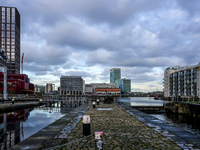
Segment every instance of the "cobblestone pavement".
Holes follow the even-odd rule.
[[[96,105],[96,109],[91,106],[86,115],[90,115],[91,121],[91,133],[92,135],[84,137],[82,132],[83,128],[82,121],[78,123],[72,132],[71,132],[66,140],[66,144],[58,149],[60,150],[77,149],[89,150],[95,149],[94,132],[103,131],[103,149],[108,150],[113,150],[111,149],[117,150],[124,149],[122,150],[141,149],[167,149],[171,150],[176,149],[176,150],[181,149],[179,146],[172,141],[166,138],[162,135],[151,128],[142,123],[132,116],[124,111],[115,104],[106,104],[100,103],[100,105]],[[111,108],[114,110],[97,110],[97,108]]]

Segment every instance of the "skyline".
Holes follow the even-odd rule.
[[[21,19],[21,56],[24,52],[24,65],[23,73],[27,74],[33,83],[39,85],[46,85],[46,83],[53,83],[58,87],[60,83],[60,77],[64,75],[68,76],[72,75],[77,76],[82,76],[86,83],[109,83],[111,68],[121,68],[122,78],[131,79],[133,92],[137,89],[142,89],[144,91],[150,91],[163,88],[163,80],[165,68],[175,66],[185,66],[198,64],[199,60],[199,49],[200,45],[198,41],[200,34],[200,1],[196,0],[186,1],[188,0],[154,0],[150,1],[146,0],[135,1],[129,0],[113,0],[109,1],[85,0],[80,2],[75,0],[60,0],[56,3],[51,0],[45,0],[41,1],[37,0],[32,1],[20,0],[16,1],[8,0],[0,0],[0,6],[16,7],[20,13]]]

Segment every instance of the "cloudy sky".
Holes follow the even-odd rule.
[[[61,75],[69,75],[82,76],[86,83],[102,83],[109,82],[109,70],[112,68],[121,68],[122,78],[131,78],[132,84],[132,91],[145,91],[162,90],[163,84],[163,75],[165,67],[180,65],[178,66],[195,65],[200,61],[200,2],[199,0],[56,0],[0,0],[0,5],[5,6],[16,7],[21,15],[21,54],[24,53],[24,73],[26,73],[34,84],[44,85],[47,83],[54,83],[58,88]]]

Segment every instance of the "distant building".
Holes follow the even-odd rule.
[[[34,92],[34,84],[30,83],[30,80],[27,75],[23,74],[7,74],[7,88],[8,94],[33,94]],[[0,92],[2,95],[3,91],[4,73],[2,72],[0,72]]]
[[[85,86],[84,83],[84,81],[81,76],[61,76],[60,81],[60,95],[82,95],[84,91],[83,92],[84,88],[83,86]]]
[[[180,66],[166,68],[164,72],[164,96],[167,97],[179,97],[177,96],[186,97],[193,97],[197,96],[200,97],[200,63],[198,64],[193,66],[189,66],[179,67]]]
[[[116,80],[121,79],[121,69],[119,68],[112,68],[114,69],[110,69],[110,83],[115,83]]]
[[[99,88],[103,88],[106,89],[104,88],[110,89],[119,88],[119,86],[114,84],[115,83],[92,83],[89,85],[92,85],[92,93],[95,94],[96,94],[96,89]]]
[[[105,94],[110,95],[108,94],[115,95],[120,95],[121,93],[121,92],[120,88],[96,88],[95,90],[95,94],[100,94],[98,95]]]
[[[85,93],[86,95],[90,95],[93,94],[93,88],[91,84],[85,84]]]
[[[20,74],[20,15],[18,11],[15,7],[8,7],[0,6],[0,47],[6,54],[8,59],[7,60],[7,73],[10,74]]]
[[[43,85],[35,85],[35,93],[40,93],[44,94],[45,92],[45,86]]]
[[[127,79],[123,78],[125,79],[120,79],[115,81],[115,84],[118,85],[121,90],[122,95],[123,94],[132,92],[131,91],[131,79]]]
[[[55,84],[49,83],[47,83],[45,87],[45,94],[52,94],[55,88]]]

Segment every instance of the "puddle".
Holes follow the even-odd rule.
[[[97,108],[97,110],[113,110],[113,108]]]

